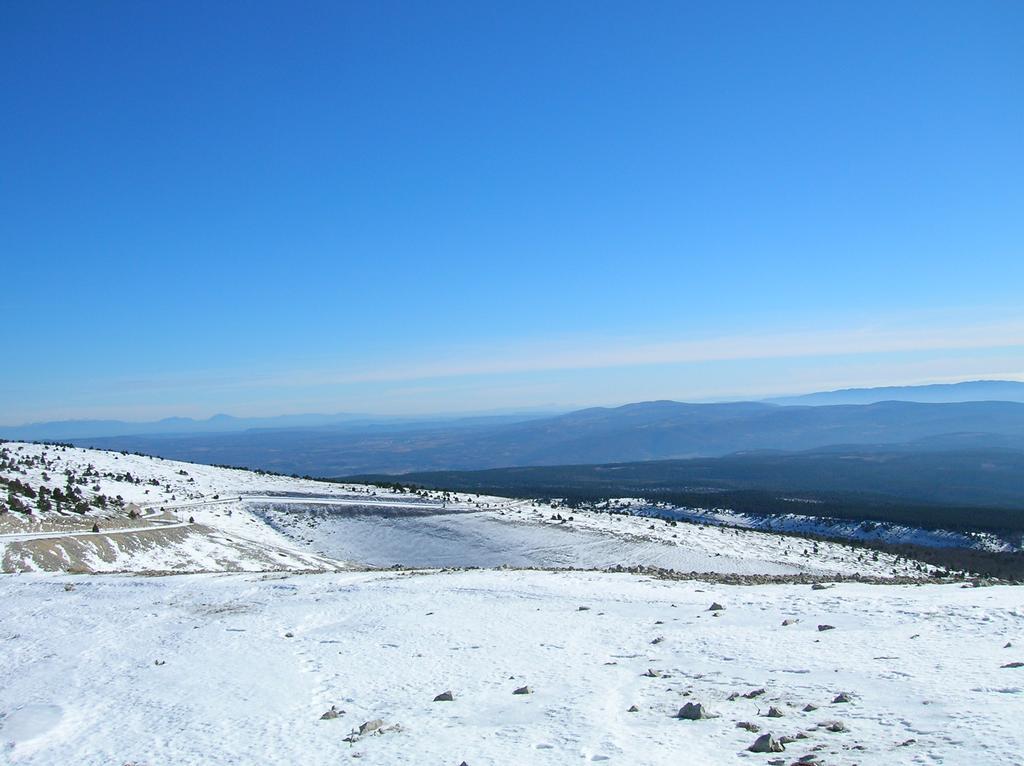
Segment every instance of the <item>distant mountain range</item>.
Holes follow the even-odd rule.
[[[764,401],[782,405],[812,405],[869,404],[884,401],[909,401],[927,403],[982,401],[1001,401],[1024,402],[1024,382],[1001,380],[979,380],[947,384],[866,388],[853,388],[794,396],[772,398]]]
[[[219,434],[103,437],[71,440],[84,446],[135,451],[172,458],[333,478],[358,473],[398,473],[435,470],[468,470],[500,467],[606,463],[719,456],[750,450],[800,451],[835,445],[912,445],[919,451],[982,448],[1024,449],[1024,402],[917,403],[892,401],[866,405],[783,406],[765,403],[688,404],[661,400],[612,408],[594,408],[517,423],[484,418],[459,422],[261,430]]]
[[[0,438],[29,441],[87,439],[119,436],[234,433],[262,429],[312,429],[317,428],[360,429],[441,427],[474,423],[504,423],[528,421],[560,414],[566,410],[550,407],[463,415],[411,416],[378,416],[351,413],[287,415],[249,418],[220,414],[204,419],[171,417],[160,420],[139,422],[115,420],[67,420],[0,426]],[[1024,382],[997,380],[980,380],[949,384],[870,388],[855,388],[768,399],[761,402],[786,406],[803,405],[871,404],[886,401],[905,401],[929,403],[981,401],[1024,402]]]
[[[194,419],[186,417],[171,417],[155,421],[83,420],[48,421],[17,426],[0,426],[0,438],[21,441],[69,440],[128,436],[207,435],[263,430],[314,429],[372,429],[390,427],[418,428],[423,426],[452,425],[478,421],[491,422],[517,422],[553,414],[556,410],[537,410],[505,413],[458,416],[376,416],[346,413],[326,414],[304,414],[243,418],[219,413],[207,419]]]
[[[242,418],[221,414],[199,420],[186,417],[171,417],[155,421],[139,422],[112,420],[70,420],[33,423],[19,426],[0,426],[0,437],[15,440],[62,440],[97,437],[138,435],[143,434],[208,434],[232,432],[264,428],[293,428],[314,427],[331,424],[340,424],[360,419],[357,415],[340,413],[333,415],[310,414],[247,418]]]

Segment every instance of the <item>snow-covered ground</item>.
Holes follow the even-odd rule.
[[[16,764],[342,764],[662,764],[791,763],[808,754],[827,764],[1019,764],[1024,750],[1024,668],[1003,667],[1024,660],[1024,611],[1019,588],[843,584],[824,591],[796,585],[728,586],[589,572],[481,571],[445,573],[224,574],[161,577],[30,574],[4,577],[0,613],[0,760]],[[755,754],[746,750],[759,735],[792,737],[783,753]],[[703,703],[717,718],[694,721],[673,718],[685,702]],[[347,738],[360,724],[382,719],[385,733]],[[341,711],[336,719],[320,720],[332,705]],[[449,690],[454,702],[432,701]],[[832,703],[843,692],[851,702]],[[783,715],[766,717],[772,705]]]
[[[1014,586],[962,587],[956,584],[723,585],[718,574],[924,579],[929,568],[884,554],[713,523],[688,523],[496,498],[349,486],[99,451],[0,443],[0,478],[10,487],[61,488],[71,476],[86,513],[60,508],[0,514],[0,555],[6,572],[0,580],[0,763],[157,766],[161,764],[553,764],[602,762],[637,765],[742,763],[803,764],[1024,764],[1024,602]],[[687,580],[563,568],[604,568],[615,564],[663,567],[690,573]],[[715,717],[691,722],[673,717],[687,701],[704,705]],[[786,751],[758,755],[747,750],[758,736],[771,733]],[[412,571],[366,571],[365,564],[429,567]],[[506,564],[527,569],[441,570]],[[190,573],[152,577],[152,571]],[[449,690],[453,701],[433,701]]]
[[[814,510],[810,505],[806,514],[790,514],[762,515],[738,512],[729,509],[685,508],[661,504],[653,504],[643,500],[622,498],[612,502],[611,506],[628,513],[658,518],[666,517],[681,521],[792,534],[815,535],[840,539],[882,542],[892,544],[909,544],[933,547],[953,547],[1005,552],[1024,550],[1024,536],[1018,534],[1005,538],[981,531],[967,532],[939,529],[929,529],[889,522],[856,521],[808,515]]]
[[[716,524],[670,523],[656,519],[563,508],[533,502],[464,494],[406,493],[359,485],[344,485],[104,451],[11,443],[0,445],[18,461],[19,471],[0,475],[52,489],[63,485],[70,470],[89,496],[119,497],[143,512],[140,519],[129,518],[126,511],[26,515],[14,512],[0,516],[0,557],[4,570],[155,571],[317,570],[400,564],[409,567],[484,566],[601,568],[640,565],[702,573],[850,575],[922,577],[930,570],[919,563],[834,543],[814,543],[760,531],[728,528]]]
[[[660,520],[585,510],[569,511],[521,500],[495,509],[447,510],[443,512],[369,514],[327,504],[314,506],[297,503],[254,503],[261,516],[294,539],[305,541],[320,555],[379,566],[440,567],[451,566],[572,568],[607,568],[617,566],[654,566],[678,571],[753,574],[857,574],[879,577],[923,575],[917,563],[882,554],[875,560],[872,553],[840,544],[810,542],[762,532],[686,523],[673,526]],[[495,505],[501,499],[484,497],[479,502]]]

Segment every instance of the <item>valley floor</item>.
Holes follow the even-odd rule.
[[[1020,764],[1024,758],[1024,667],[1004,667],[1024,659],[1024,604],[1014,587],[961,588],[955,585],[878,586],[845,583],[822,591],[803,586],[727,586],[588,572],[480,571],[299,574],[240,573],[172,576],[25,574],[4,576],[0,615],[0,761],[21,764],[381,764],[664,764],[791,763],[808,754],[827,764]],[[762,733],[795,738],[782,753],[754,754],[745,750]],[[672,717],[688,701],[702,703],[720,717],[692,722]],[[360,724],[381,719],[384,733],[348,737]],[[333,720],[320,720],[332,705],[343,711]],[[761,727],[758,734],[736,726],[742,721]],[[450,689],[454,702],[431,701]],[[774,704],[783,717],[764,716]],[[844,691],[852,701],[832,703]]]

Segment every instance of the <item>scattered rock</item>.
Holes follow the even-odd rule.
[[[821,632],[835,629],[835,626],[830,625],[826,624],[819,624],[816,629]]]
[[[803,707],[803,712],[812,712],[818,709],[818,707],[812,703],[808,703]]]
[[[739,696],[740,696],[738,692],[733,692],[728,695],[727,700],[728,701],[733,701],[739,698]]]
[[[848,703],[852,702],[852,698],[847,692],[840,692],[832,701],[833,704]]]
[[[753,699],[766,693],[766,688],[759,688],[746,693],[742,696],[747,699]]]
[[[589,611],[591,607],[587,606],[579,606],[577,611]]]
[[[899,747],[905,747],[910,746],[917,743],[915,738],[911,738],[902,742],[897,745]]]
[[[702,720],[717,717],[709,711],[703,704],[699,703],[687,702],[678,712],[676,717],[685,720]]]
[[[1005,664],[1000,667],[1004,668],[1019,668],[1024,667],[1024,662],[1015,661]]]
[[[841,721],[832,721],[825,726],[826,730],[835,733],[840,733],[848,731],[846,725]]]
[[[335,705],[331,705],[330,709],[325,712],[321,715],[320,720],[332,720],[337,718],[345,712],[338,709]]]
[[[770,706],[768,711],[765,717],[775,718],[779,718],[784,717],[783,711],[779,708],[775,706]]]
[[[782,626],[789,626],[795,624],[799,622],[799,620],[795,618],[788,618],[783,620]]]
[[[1012,646],[1012,643],[1008,641],[1003,647],[1004,649],[1013,647]],[[65,587],[66,591],[68,589],[66,585]]]
[[[381,719],[374,719],[363,723],[359,726],[358,731],[359,736],[365,736],[378,731],[384,728],[385,722]]]
[[[659,644],[665,640],[663,636],[659,636],[655,638],[650,642],[653,646]]]
[[[662,671],[656,670],[650,668],[642,675],[646,677],[657,678],[662,676]]]
[[[93,533],[97,533],[101,530],[97,522],[93,522],[95,523],[92,526],[91,530]]]
[[[76,586],[72,583],[65,583],[63,586],[64,591],[67,592],[74,591]]]
[[[449,690],[439,694],[434,697],[433,702],[446,702],[454,701],[454,697],[452,692]]]
[[[822,583],[813,583],[811,587],[812,590],[824,590],[833,588],[835,584],[828,583],[830,584]]]
[[[753,744],[747,749],[751,752],[761,753],[776,752],[784,752],[785,748],[783,744],[776,739],[771,733],[766,733],[757,738]]]
[[[751,722],[742,721],[736,723],[734,727],[744,729],[752,733],[756,733],[760,731],[760,726],[756,724]]]
[[[532,694],[533,690],[528,686],[523,686],[514,690],[513,693],[515,695],[523,695]]]
[[[157,666],[162,666],[166,664],[166,662],[167,661],[158,659],[154,661],[154,665]]]
[[[632,713],[640,712],[638,706],[634,704],[629,707],[631,708],[628,708],[627,712]]]
[[[713,602],[707,611],[715,612],[724,610],[726,608],[718,602]]]

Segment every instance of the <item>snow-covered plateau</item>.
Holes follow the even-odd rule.
[[[1022,764],[1024,758],[1024,600],[1015,586],[965,587],[928,578],[928,566],[863,549],[752,530],[577,510],[494,497],[389,491],[76,448],[0,443],[0,476],[16,506],[0,516],[0,764],[444,764],[473,766],[511,764]],[[677,570],[687,579],[603,570],[617,564]],[[872,581],[822,583],[857,575]],[[745,575],[744,584],[725,584],[728,575]]]

